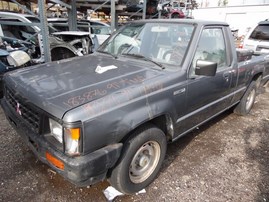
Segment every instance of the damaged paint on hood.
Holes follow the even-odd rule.
[[[134,88],[141,85],[142,83],[155,77],[161,74],[161,70],[153,69],[154,64],[147,62],[136,62],[125,58],[115,59],[113,57],[99,54],[95,54],[77,58],[64,60],[52,63],[49,63],[27,68],[10,73],[8,77],[5,77],[5,82],[8,82],[11,87],[30,102],[35,103],[39,108],[44,109],[55,117],[62,118],[65,113],[70,110],[77,107],[130,87]],[[95,72],[97,66],[105,67],[110,65],[114,65],[118,68],[108,70],[103,73],[99,74]]]

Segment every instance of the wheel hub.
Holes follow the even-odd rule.
[[[144,167],[146,167],[148,164],[150,160],[149,157],[148,157],[144,155],[144,156],[141,157],[139,161],[139,166]]]

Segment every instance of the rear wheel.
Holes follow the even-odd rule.
[[[149,126],[149,125],[134,132],[129,139],[125,142],[124,147],[122,152],[122,156],[115,168],[113,169],[109,178],[109,181],[114,188],[123,193],[129,194],[137,192],[148,186],[155,178],[159,171],[165,156],[167,144],[165,135],[160,129],[154,126]]]
[[[241,115],[247,115],[249,113],[252,108],[255,101],[256,93],[257,86],[255,81],[252,81],[244,95],[241,100],[239,104],[238,104],[234,110],[235,113]]]

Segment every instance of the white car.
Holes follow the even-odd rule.
[[[31,53],[32,61],[36,63],[44,62],[44,50],[42,45],[42,37],[40,32],[41,30],[38,26],[30,25],[17,25],[15,26],[11,24],[1,23],[2,22],[7,22],[36,23],[40,23],[39,19],[34,16],[24,14],[8,12],[0,12],[0,37],[6,37],[20,40],[26,42],[31,42],[35,47]],[[50,25],[49,30],[50,34],[49,39],[51,53],[51,57],[52,61],[88,54],[93,52],[94,48],[94,43],[89,33],[90,32],[81,32],[81,31],[65,33],[56,33],[58,30]]]
[[[97,38],[99,45],[100,45],[109,37],[111,33],[111,29],[109,25],[105,23],[97,21],[89,20],[78,20],[77,23],[78,29],[79,31],[90,32],[92,35],[93,38],[94,34]],[[68,31],[68,19],[66,18],[48,18],[48,23],[58,30],[59,31]]]
[[[249,49],[254,51],[254,55],[255,54],[269,53],[269,21],[267,20],[259,22],[257,26],[252,28],[248,33],[245,38],[243,44],[243,48],[245,49]]]

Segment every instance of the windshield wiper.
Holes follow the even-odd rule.
[[[144,56],[140,54],[126,53],[124,53],[120,55],[124,55],[131,56],[142,59],[146,61],[149,61],[155,64],[160,67],[162,68],[160,69],[165,69],[165,67],[160,63],[155,61],[150,58]]]
[[[106,54],[110,55],[114,58],[117,59],[118,57],[119,56],[112,53],[104,51],[98,50],[97,51],[97,52]]]

